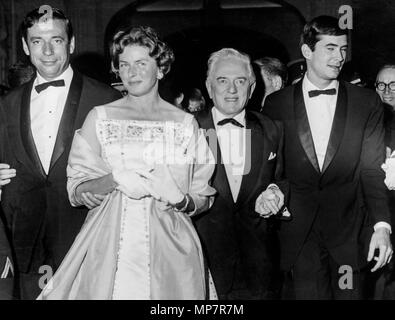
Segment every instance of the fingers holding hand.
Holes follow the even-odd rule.
[[[92,209],[100,205],[104,199],[105,197],[105,196],[97,194],[93,194],[89,192],[85,192],[81,194],[81,199],[83,203],[87,208]]]

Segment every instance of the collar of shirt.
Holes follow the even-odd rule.
[[[213,106],[212,111],[213,120],[216,130],[218,127],[217,123],[223,119],[232,118],[239,122],[240,123],[244,126],[244,129],[246,127],[245,110],[244,108],[239,114],[238,114],[232,117],[225,115],[218,110],[218,109],[214,107]],[[236,128],[240,128],[231,124],[227,124],[225,125],[220,127],[223,128],[227,127]]]
[[[336,97],[337,97],[339,82],[336,80],[332,80],[328,86],[324,88],[319,88],[315,85],[308,79],[307,74],[306,74],[303,79],[302,86],[303,92],[306,96],[308,93],[308,91],[315,90],[323,90],[332,89],[332,88],[336,89],[336,95],[332,96],[328,95],[325,96],[330,98],[335,96]],[[309,99],[313,99],[315,98],[310,98],[309,96]]]
[[[73,76],[73,71],[70,65],[69,65],[65,71],[59,76],[54,79],[50,80],[53,81],[62,79],[66,82],[64,87],[56,87],[58,89],[62,90],[66,90],[66,92],[68,92]],[[45,80],[37,71],[37,75],[33,85],[32,93],[31,98],[33,99],[37,96],[39,95],[35,89],[34,88],[35,86],[49,81]],[[56,88],[55,87],[51,87],[54,88]]]

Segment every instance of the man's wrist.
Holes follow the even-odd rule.
[[[392,233],[392,229],[390,224],[386,222],[382,221],[378,222],[374,225],[374,231],[376,231],[380,228],[384,228],[388,230],[390,234]]]
[[[280,190],[280,189],[276,184],[272,183],[268,185],[267,189],[269,189],[275,191]]]

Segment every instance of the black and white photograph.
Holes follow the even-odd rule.
[[[229,316],[242,319],[269,303],[309,300],[395,300],[395,269],[393,255],[395,203],[395,1],[387,0],[44,0],[0,0],[0,301],[64,300],[129,300],[143,318],[152,319]]]

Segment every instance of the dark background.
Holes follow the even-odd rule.
[[[148,25],[154,27],[159,33],[175,50],[176,60],[173,71],[181,81],[199,87],[204,85],[207,58],[210,52],[223,47],[233,47],[248,53],[253,59],[266,55],[278,57],[285,63],[301,57],[298,45],[300,33],[305,22],[318,15],[325,14],[339,16],[338,10],[341,5],[350,5],[353,10],[353,26],[349,56],[355,67],[367,81],[373,81],[379,68],[382,64],[393,60],[395,53],[395,0],[291,0],[287,1],[237,0],[156,0],[137,1],[117,0],[45,0],[45,2],[34,0],[0,0],[0,84],[7,85],[7,71],[9,66],[17,61],[25,58],[21,48],[18,26],[26,13],[36,7],[46,4],[62,9],[71,20],[75,31],[77,49],[72,62],[75,68],[93,77],[106,82],[114,81],[109,71],[108,42],[117,29],[126,25]]]

